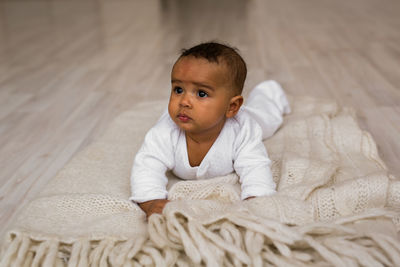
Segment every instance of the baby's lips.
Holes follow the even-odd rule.
[[[179,113],[178,118],[180,121],[185,122],[189,121],[191,118],[188,116],[184,114],[180,114]]]

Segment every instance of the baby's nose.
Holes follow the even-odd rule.
[[[187,94],[183,94],[185,95],[182,95],[180,103],[181,106],[186,107],[190,107],[191,105],[190,96]]]

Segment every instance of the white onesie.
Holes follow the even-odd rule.
[[[269,137],[278,129],[282,122],[282,115],[291,111],[284,92],[278,83],[274,81],[265,81],[256,86],[249,95],[245,106],[241,108],[237,115],[232,118],[227,119],[221,132],[199,166],[193,167],[189,165],[185,133],[176,125],[165,111],[157,123],[146,135],[143,145],[136,155],[132,169],[131,180],[131,189],[132,195],[130,199],[139,203],[155,199],[166,199],[168,194],[166,188],[168,180],[165,172],[170,170],[181,179],[206,179],[226,175],[235,171],[239,177],[241,185],[241,200],[251,196],[264,196],[274,194],[276,186],[271,175],[269,158],[262,140]]]

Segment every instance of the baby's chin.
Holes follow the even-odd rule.
[[[193,134],[191,133],[195,134],[199,132],[197,129],[195,129],[194,125],[190,123],[178,123],[174,121],[176,125],[177,125],[179,129],[186,133]]]
[[[186,132],[190,132],[189,133],[193,131],[192,127],[189,126],[188,123],[184,124],[180,123],[176,123],[175,121],[175,123],[178,127],[181,130]]]
[[[181,129],[184,130],[187,128],[188,128],[189,125],[187,125],[191,122],[184,122],[180,121],[177,117],[172,117],[170,116],[171,119],[175,124],[176,125]]]

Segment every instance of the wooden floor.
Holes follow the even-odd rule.
[[[245,93],[258,82],[267,79],[279,80],[289,94],[331,98],[356,109],[361,127],[368,130],[376,140],[381,155],[392,174],[400,175],[400,1],[396,0],[203,0],[134,0],[28,1],[0,0],[0,228],[3,233],[13,219],[17,209],[32,199],[73,155],[102,133],[107,125],[116,115],[140,102],[156,99],[166,99],[169,94],[169,76],[171,67],[180,49],[201,42],[215,39],[227,42],[239,48],[248,64],[249,70]]]

